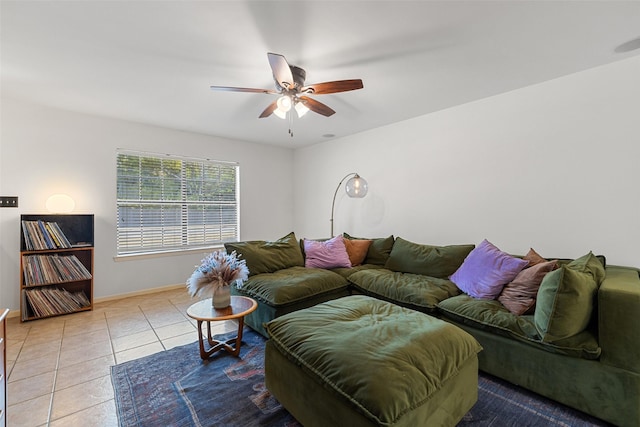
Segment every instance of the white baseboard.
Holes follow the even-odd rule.
[[[184,288],[186,293],[187,292],[185,284],[176,284],[174,285],[169,285],[132,292],[123,294],[119,294],[105,297],[94,298],[94,304],[127,298],[137,296],[159,292],[172,290],[180,288]]]
[[[142,295],[165,291],[167,291],[181,288],[185,288],[185,292],[187,292],[185,284],[176,284],[174,285],[169,285],[132,292],[123,294],[119,294],[105,297],[94,298],[94,304],[132,297]],[[16,310],[12,310],[8,313],[7,318],[17,317],[20,316],[20,309]]]

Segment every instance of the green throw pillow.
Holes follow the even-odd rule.
[[[384,268],[394,271],[408,273],[419,274],[432,277],[445,279],[452,275],[461,265],[467,256],[475,247],[473,244],[465,245],[435,246],[415,243],[398,237],[395,241],[389,257]]]
[[[554,342],[574,336],[586,329],[591,319],[597,290],[605,274],[603,265],[591,252],[586,255],[545,275],[538,291],[534,320],[536,326],[544,342]]]
[[[225,248],[228,253],[235,251],[244,259],[249,270],[249,276],[265,273],[272,273],[279,270],[296,266],[304,266],[304,261],[301,249],[294,233],[292,232],[282,238],[275,241],[250,241],[225,243]]]
[[[605,275],[605,269],[601,260],[591,252],[569,263],[569,267],[577,271],[589,274],[593,277],[599,287],[604,279]]]
[[[394,235],[384,238],[365,238],[353,237],[346,233],[343,233],[343,237],[347,239],[358,240],[372,240],[372,241],[363,264],[374,264],[384,266],[391,252],[394,245]]]

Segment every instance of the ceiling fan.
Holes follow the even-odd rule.
[[[275,90],[220,86],[211,86],[211,90],[274,94],[281,95],[278,99],[269,104],[258,118],[264,118],[274,114],[284,120],[289,112],[293,107],[300,118],[310,110],[328,117],[336,112],[326,105],[308,96],[313,95],[329,94],[354,90],[363,89],[363,82],[359,79],[333,81],[314,84],[305,86],[306,71],[299,67],[289,64],[283,55],[272,53],[267,53],[269,62],[275,82]],[[290,128],[289,133],[294,136]]]

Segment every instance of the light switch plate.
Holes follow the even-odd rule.
[[[0,207],[18,207],[18,197],[16,196],[0,196]]]

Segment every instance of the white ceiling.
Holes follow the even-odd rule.
[[[298,147],[341,137],[537,83],[640,54],[640,17],[640,1],[247,1],[0,1],[2,95],[64,109],[241,140],[291,147]],[[258,116],[275,95],[210,91],[210,84],[274,89],[266,52],[279,53],[307,71],[307,84],[361,77],[365,89],[315,97],[338,112],[330,118],[311,113],[293,121],[294,138],[287,136],[288,122],[274,116],[258,120]]]

